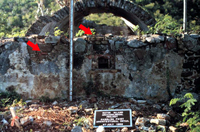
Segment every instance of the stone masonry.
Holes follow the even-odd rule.
[[[88,96],[94,94],[101,96],[105,95],[114,96],[133,97],[139,99],[146,99],[154,101],[167,101],[171,97],[175,96],[175,94],[185,90],[199,91],[200,81],[200,67],[200,35],[185,35],[181,37],[174,38],[169,36],[156,35],[144,36],[139,40],[136,36],[130,36],[126,38],[118,36],[106,35],[100,36],[90,36],[74,39],[74,90],[73,88],[74,97]],[[69,44],[68,39],[63,36],[44,36],[32,35],[31,37],[23,38],[5,39],[0,41],[0,90],[6,91],[4,90],[10,91],[14,90],[26,98],[38,98],[42,96],[47,96],[51,98],[59,97],[67,98],[69,90]],[[41,50],[40,52],[32,50],[26,43],[29,40],[38,44]]]
[[[141,30],[147,31],[148,30],[148,26],[151,26],[155,24],[155,19],[145,11],[137,5],[134,3],[129,1],[123,0],[80,0],[76,2],[75,3],[74,20],[75,30],[79,28],[78,27],[83,20],[84,17],[92,13],[112,13],[116,16],[119,16],[124,18],[129,21],[133,24],[135,25],[139,25]],[[69,31],[68,30],[69,24],[69,7],[66,6],[53,14],[50,18],[50,16],[42,16],[34,23],[32,25],[29,29],[26,35],[27,36],[31,35],[32,34],[36,34],[45,35],[48,31],[52,36],[54,33],[54,28],[57,27],[61,30],[65,32]]]

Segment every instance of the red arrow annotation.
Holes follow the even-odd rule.
[[[27,44],[28,45],[34,49],[31,50],[36,51],[40,51],[40,49],[38,45],[39,44],[35,44],[30,41],[28,41]]]
[[[85,32],[84,34],[92,34],[92,33],[89,27],[87,28],[81,24],[80,24],[79,28]]]

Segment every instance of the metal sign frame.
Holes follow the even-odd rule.
[[[99,126],[96,126],[96,118],[97,112],[108,112],[123,111],[128,111],[130,116],[129,117],[130,125],[111,125],[107,126],[103,125],[103,127],[108,128],[116,128],[120,127],[118,128],[127,127],[132,127],[133,126],[132,119],[132,110],[130,109],[116,109],[112,110],[95,110],[94,117],[93,127],[96,128]]]

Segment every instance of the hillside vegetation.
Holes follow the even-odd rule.
[[[1,0],[0,3],[0,37],[24,36],[24,35],[27,30],[36,19],[41,15],[42,15],[41,10],[38,10],[38,2],[40,2],[44,13],[44,15],[50,15],[54,12],[58,10],[63,6],[62,4],[68,5],[68,0],[63,0],[57,1],[59,0]],[[130,0],[134,2],[150,13],[151,15],[155,17],[157,21],[161,24],[157,26],[159,31],[155,32],[163,32],[170,33],[169,30],[178,32],[182,26],[183,8],[183,0],[158,0],[160,1],[152,0]],[[192,0],[188,2],[188,30],[192,33],[200,33],[200,14],[198,13],[200,8],[200,0]],[[92,14],[86,17],[86,19],[94,21],[98,24],[103,24],[117,26],[121,26],[123,23],[119,17],[116,17],[112,14],[108,14],[105,13],[101,14]]]

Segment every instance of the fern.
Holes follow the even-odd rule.
[[[170,104],[170,106],[175,104],[179,101],[183,99],[181,98],[173,98],[175,99],[171,99],[169,106]]]
[[[189,128],[190,128],[192,132],[197,132],[197,130],[200,130],[199,127],[200,129],[200,116],[199,118],[200,113],[199,111],[197,112],[193,112],[191,111],[192,107],[193,106],[194,106],[197,101],[198,100],[194,99],[193,95],[191,93],[187,93],[183,96],[185,97],[179,98],[177,98],[171,99],[169,106],[170,104],[170,106],[175,104],[179,101],[183,101],[182,100],[188,99],[187,101],[180,105],[181,108],[185,108],[183,114],[182,112],[183,122],[187,122],[189,124]]]
[[[193,99],[193,95],[190,93],[186,93],[184,96],[184,98],[188,98]]]

